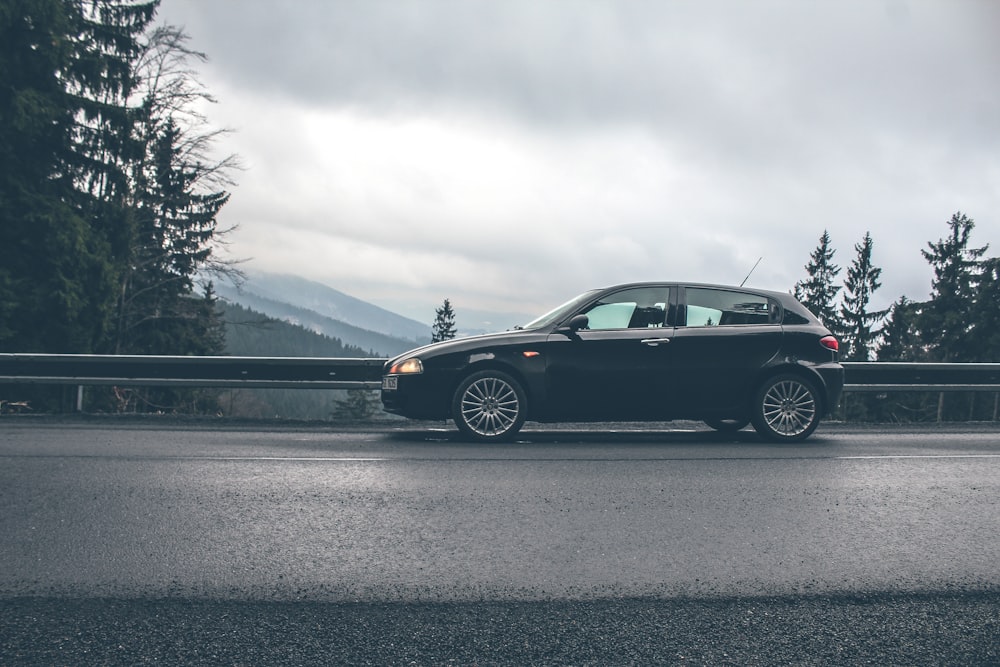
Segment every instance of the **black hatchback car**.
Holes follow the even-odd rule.
[[[685,283],[640,283],[588,291],[522,327],[505,332],[439,342],[407,352],[385,363],[381,398],[386,411],[416,419],[453,419],[463,436],[480,441],[499,441],[513,437],[527,420],[543,422],[570,421],[655,421],[679,419],[702,420],[718,430],[738,430],[750,423],[766,439],[792,442],[809,437],[825,414],[838,405],[845,371],[838,361],[838,340],[803,306],[789,294],[745,288]]]

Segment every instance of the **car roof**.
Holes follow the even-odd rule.
[[[791,293],[752,287],[693,282],[671,281],[647,281],[610,286],[596,291],[601,292],[609,292],[636,287],[663,286],[732,290],[744,292],[770,298],[779,302],[783,308],[797,313],[812,322],[820,323],[818,319],[802,304]]]
[[[672,286],[690,288],[699,288],[733,290],[746,292],[769,296],[783,302],[789,299],[794,300],[794,296],[789,293],[753,287],[694,282],[666,281],[649,281],[629,283],[608,286],[598,291],[605,291],[652,286]]]

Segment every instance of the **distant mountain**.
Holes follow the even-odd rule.
[[[347,345],[340,340],[323,335],[283,320],[274,318],[227,301],[221,301],[221,311],[225,325],[226,353],[233,356],[272,357],[276,356],[358,358],[376,356],[361,348]],[[230,388],[219,393],[218,407],[224,414],[234,417],[303,419],[310,420],[335,419],[342,409],[340,404],[348,399],[346,390],[258,389]],[[378,404],[377,392],[368,392],[368,401],[373,405]]]
[[[429,339],[431,334],[429,325],[402,316],[334,289],[323,284],[292,275],[257,272],[248,274],[248,282],[243,286],[242,291],[252,293],[264,298],[285,303],[314,312],[331,319],[347,323],[359,328],[384,334],[397,338],[417,340]]]
[[[225,353],[235,356],[268,357],[334,357],[361,358],[374,356],[366,349],[345,344],[339,339],[330,337],[284,320],[271,317],[231,302],[221,301],[221,311],[225,327]]]
[[[238,288],[226,283],[216,284],[216,294],[225,300],[278,319],[284,320],[329,337],[338,339],[348,346],[354,346],[380,355],[391,356],[428,342],[432,336],[430,326],[401,316],[321,284],[295,276],[260,273],[249,273],[247,282]]]

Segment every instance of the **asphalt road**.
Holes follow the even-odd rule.
[[[0,664],[1000,664],[1000,427],[874,429],[826,426],[804,445],[761,443],[752,432],[724,436],[691,428],[529,429],[518,443],[486,447],[456,442],[448,428],[385,427],[373,429],[132,421],[93,422],[3,418],[0,429]]]

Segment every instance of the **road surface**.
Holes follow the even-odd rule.
[[[139,664],[143,662],[239,664],[836,664],[874,661],[916,664],[1000,664],[1000,427],[860,428],[827,425],[803,445],[768,445],[749,432],[725,436],[692,427],[529,428],[516,443],[494,446],[460,444],[450,429],[412,424],[364,429],[114,420],[92,422],[5,418],[0,424],[0,638],[0,664]]]

